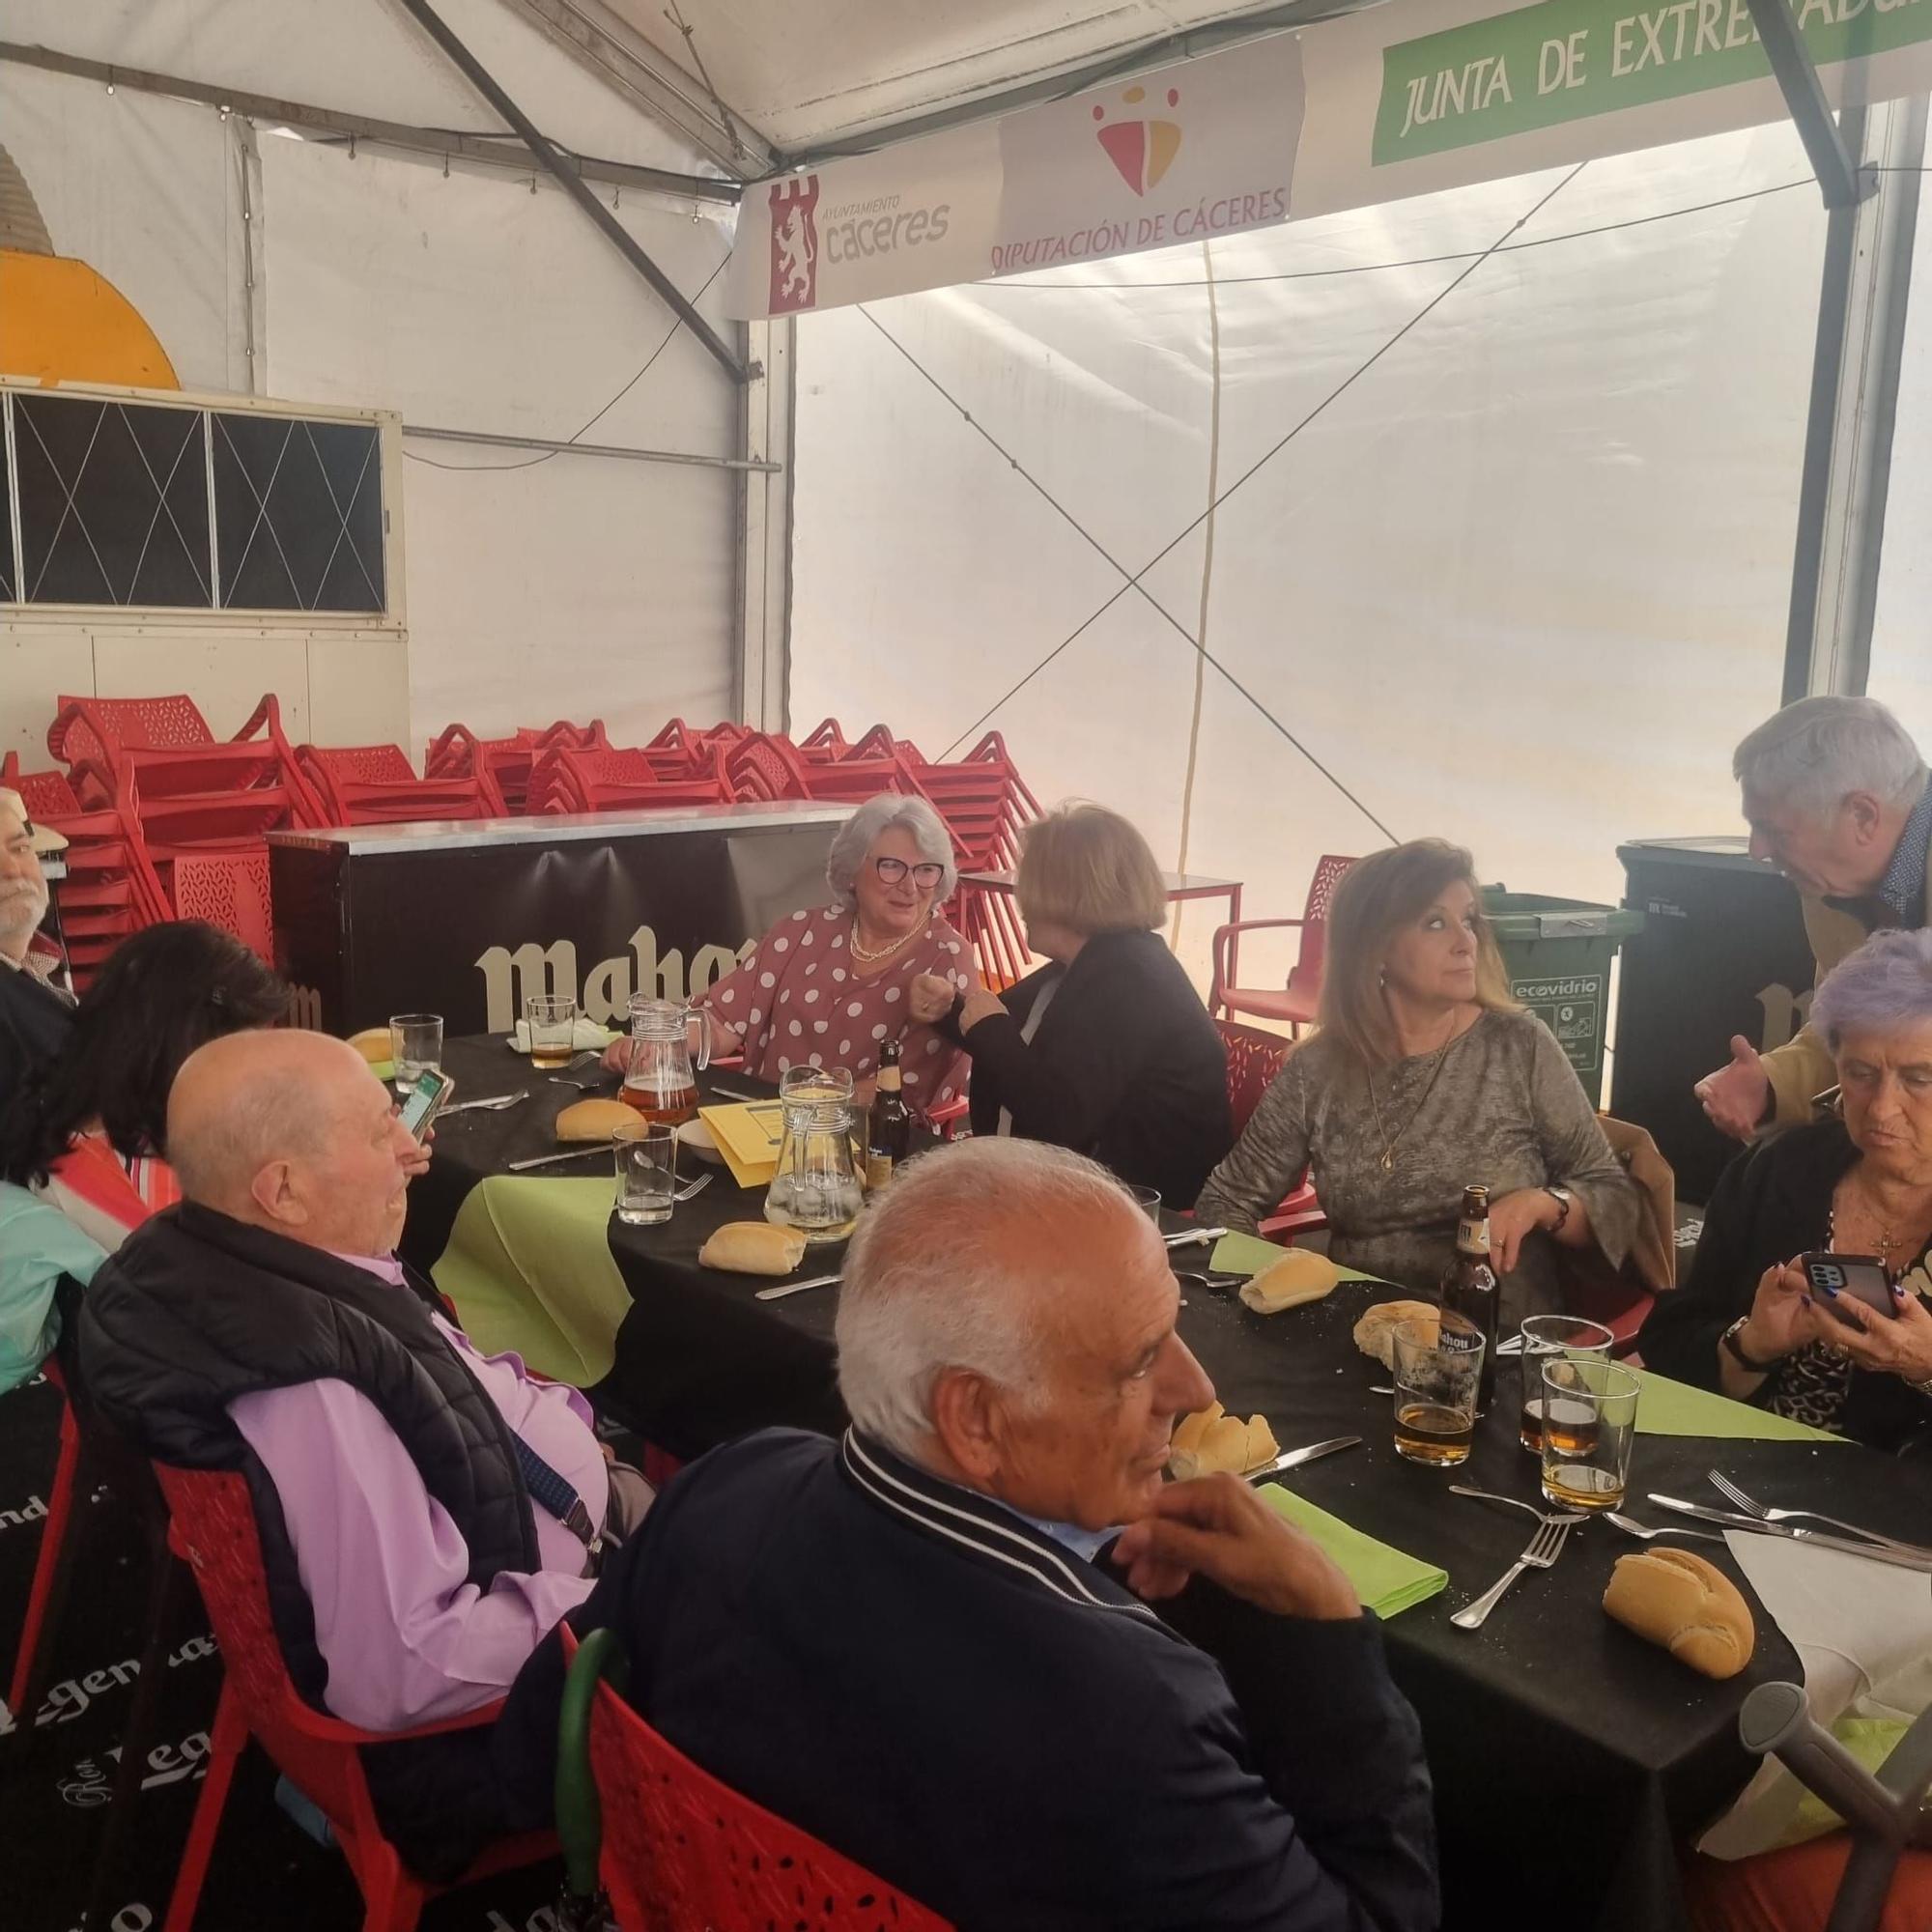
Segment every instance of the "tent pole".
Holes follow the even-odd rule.
[[[1746,0],[1752,21],[1816,175],[1828,209],[1855,205],[1861,193],[1855,153],[1858,143],[1848,138],[1850,131],[1834,122],[1814,63],[1804,43],[1788,0]]]
[[[1894,426],[1927,127],[1923,97],[1870,108],[1847,107],[1841,121],[1852,153],[1872,157],[1862,170],[1871,188],[1863,201],[1832,208],[1826,241],[1794,558],[1782,693],[1783,702],[1815,693],[1861,694],[1866,685],[1876,607]]]
[[[734,711],[738,721],[771,732],[789,729],[792,486],[791,453],[795,416],[794,358],[795,318],[783,317],[749,324],[749,342],[754,374],[742,392],[743,473],[739,487],[737,534],[738,660],[734,684]]]
[[[516,132],[538,162],[559,183],[636,271],[643,278],[738,384],[750,380],[746,366],[613,214],[583,183],[569,160],[539,130],[428,4],[428,0],[399,0],[482,97]]]

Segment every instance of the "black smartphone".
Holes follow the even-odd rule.
[[[1889,1275],[1879,1258],[1812,1251],[1800,1257],[1797,1264],[1806,1278],[1810,1298],[1846,1325],[1859,1326],[1857,1320],[1835,1305],[1837,1300],[1850,1296],[1887,1318],[1895,1318],[1896,1308]]]
[[[425,1069],[402,1097],[400,1117],[418,1143],[423,1141],[438,1113],[453,1091],[453,1078],[436,1069]]]

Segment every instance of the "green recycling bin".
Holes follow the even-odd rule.
[[[1609,980],[1612,963],[1621,942],[1641,930],[1646,919],[1641,912],[1536,895],[1513,894],[1499,887],[1483,889],[1483,905],[1497,940],[1515,1000],[1545,1022],[1564,1049],[1593,1106],[1600,1106]]]

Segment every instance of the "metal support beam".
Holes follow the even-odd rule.
[[[428,0],[399,0],[495,111],[517,132],[537,161],[554,176],[636,271],[642,277],[731,377],[742,385],[750,377],[745,365],[615,216],[583,183],[563,152],[537,128],[428,4]]]
[[[1828,209],[1850,207],[1859,200],[1861,192],[1855,155],[1856,143],[1849,142],[1833,118],[1811,56],[1803,40],[1789,0],[1747,0],[1752,20],[1820,185]]]
[[[782,466],[773,462],[663,450],[626,445],[614,445],[405,423],[402,432],[405,438],[449,441],[476,445],[535,450],[553,454],[585,456],[754,472],[778,472]]]
[[[1927,133],[1927,102],[1921,98],[1845,111],[1842,127],[1856,153],[1871,156],[1864,172],[1873,191],[1856,206],[1833,209],[1828,229],[1795,553],[1783,687],[1783,701],[1823,693],[1861,694],[1865,690],[1877,602],[1893,435]]]
[[[14,64],[130,90],[222,108],[252,119],[408,152],[526,170],[524,145],[514,134],[471,134],[421,128],[59,52],[43,47],[0,41],[0,64]],[[738,203],[742,190],[738,182],[569,156],[566,164],[582,180],[730,205]]]
[[[738,720],[767,730],[785,730],[789,724],[792,483],[790,457],[794,419],[794,319],[781,318],[750,325],[751,352],[759,373],[743,392],[747,473],[741,486],[738,541],[739,660],[734,707]]]

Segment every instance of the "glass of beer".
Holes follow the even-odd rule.
[[[613,1140],[616,1184],[615,1210],[620,1220],[631,1225],[657,1225],[670,1220],[677,1182],[675,1171],[676,1128],[640,1120],[619,1129]]]
[[[573,1038],[578,1010],[576,999],[553,995],[526,998],[525,1015],[530,1042],[531,1065],[541,1069],[554,1069],[567,1065],[573,1056]]]
[[[392,1015],[389,1020],[394,1087],[398,1093],[408,1093],[424,1071],[440,1071],[444,1020],[438,1014],[415,1013]]]
[[[1547,1357],[1543,1363],[1542,1492],[1553,1506],[1601,1513],[1621,1508],[1625,1499],[1641,1381],[1633,1371],[1595,1355]]]
[[[1614,1338],[1609,1328],[1583,1319],[1561,1315],[1544,1315],[1527,1318],[1521,1324],[1520,1360],[1520,1395],[1519,1435],[1520,1446],[1534,1455],[1542,1453],[1543,1367],[1553,1358],[1605,1358]]]
[[[1450,1314],[1440,1321],[1410,1321],[1398,1324],[1393,1333],[1395,1449],[1405,1459],[1439,1468],[1463,1464],[1470,1455],[1486,1340],[1475,1325]]]

